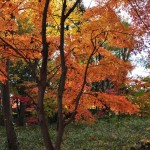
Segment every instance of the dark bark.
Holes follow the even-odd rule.
[[[17,103],[18,110],[17,114],[18,112],[18,125],[20,126],[24,126],[25,122],[25,112],[26,108],[25,103],[24,105],[21,101],[20,104],[20,105],[19,107]]]
[[[45,89],[45,85],[41,84],[42,85],[39,85],[38,100],[38,114],[40,125],[41,131],[44,141],[46,148],[46,150],[53,150],[53,147],[52,142],[50,138],[50,136],[48,130],[48,126],[45,116],[44,108],[43,104]]]
[[[44,9],[43,13],[42,26],[42,42],[43,46],[42,53],[42,65],[40,71],[40,76],[38,88],[38,114],[40,125],[41,131],[44,141],[46,148],[46,150],[53,150],[53,145],[51,140],[50,137],[48,130],[48,125],[45,116],[43,101],[44,101],[44,96],[46,88],[47,78],[47,69],[48,53],[48,44],[46,38],[46,22],[48,9],[50,0],[46,0]]]
[[[8,80],[3,84],[2,85],[2,102],[3,106],[4,120],[6,131],[8,145],[8,149],[11,150],[18,150],[19,148],[18,146],[16,134],[14,128],[12,121],[12,117],[10,105],[10,99],[9,84],[9,80]],[[6,65],[6,69],[8,74],[9,66],[9,60],[7,60]]]
[[[66,0],[64,0],[62,11],[61,17],[60,28],[61,28],[60,31],[60,51],[61,65],[61,69],[62,73],[61,74],[60,81],[58,89],[58,99],[57,97],[58,103],[58,131],[55,147],[56,150],[60,150],[62,138],[64,130],[63,120],[62,103],[63,94],[65,86],[65,82],[66,78],[67,70],[65,59],[64,50],[64,33],[65,27],[64,29],[65,17],[65,11],[67,6],[66,5]]]
[[[66,76],[67,74],[67,69],[65,57],[64,50],[64,33],[65,29],[64,24],[65,26],[65,21],[74,10],[77,6],[80,1],[81,0],[76,0],[76,1],[72,7],[67,11],[69,12],[66,12],[67,3],[66,0],[64,0],[63,2],[62,13],[61,11],[60,28],[60,51],[61,67],[61,73],[59,85],[58,90],[58,98],[57,96],[58,104],[58,130],[57,137],[55,145],[55,150],[60,150],[61,148],[61,144],[64,131],[64,126],[65,128],[64,124],[63,111],[62,107],[63,95],[65,87]]]

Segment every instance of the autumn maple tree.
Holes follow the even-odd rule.
[[[132,70],[132,66],[129,62],[119,58],[113,54],[113,51],[107,49],[110,47],[114,47],[126,50],[124,56],[131,52],[138,41],[136,38],[146,32],[141,26],[140,31],[136,35],[136,23],[130,26],[125,26],[119,15],[115,11],[121,7],[123,8],[128,6],[131,11],[131,17],[137,16],[132,12],[134,8],[131,4],[133,1],[112,0],[103,2],[98,1],[96,6],[87,10],[83,7],[83,3],[79,0],[65,0],[61,1],[55,0],[30,0],[26,1],[18,0],[4,0],[0,2],[0,20],[1,24],[0,29],[0,64],[1,62],[0,76],[1,82],[4,84],[12,80],[6,74],[5,64],[3,60],[9,59],[12,63],[16,64],[20,61],[27,65],[30,69],[30,74],[33,79],[26,84],[27,90],[31,92],[35,97],[30,96],[37,102],[37,109],[39,122],[45,145],[47,150],[60,150],[62,139],[65,127],[75,118],[75,121],[91,123],[96,119],[89,110],[90,107],[97,106],[101,110],[107,105],[111,110],[117,114],[121,113],[130,114],[137,113],[138,109],[135,105],[128,101],[125,96],[118,95],[118,90],[121,86],[126,84],[129,80],[127,76],[128,71]],[[53,101],[57,104],[58,120],[57,135],[55,143],[52,143],[48,129],[44,107],[44,102],[47,98]],[[93,83],[107,81],[113,85],[106,90],[98,91],[93,90]],[[66,113],[72,114],[69,118],[65,118]],[[115,92],[110,92],[112,90]]]

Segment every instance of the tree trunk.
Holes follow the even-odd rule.
[[[24,105],[21,101],[20,103],[20,106],[18,114],[18,125],[20,126],[24,126],[25,122],[25,112],[26,108],[25,103]]]
[[[39,85],[38,100],[38,114],[40,125],[41,131],[44,141],[46,148],[46,150],[51,150],[55,149],[53,148],[53,144],[52,144],[48,130],[48,124],[45,117],[44,106],[43,107],[44,96],[45,90],[44,85]]]
[[[65,13],[67,5],[66,4],[66,0],[65,0],[63,4],[61,17],[60,26],[60,50],[61,66],[61,74],[58,90],[58,95],[57,99],[58,105],[58,130],[55,146],[55,150],[60,150],[61,146],[61,145],[64,129],[63,112],[62,105],[63,96],[65,85],[67,70],[66,62],[65,58],[64,49],[64,31],[65,27],[64,29],[65,17]]]
[[[42,62],[40,72],[40,77],[38,85],[38,114],[40,125],[41,131],[44,141],[46,148],[46,150],[52,150],[54,149],[53,146],[48,130],[48,125],[45,117],[44,106],[43,104],[46,87],[47,81],[47,69],[48,53],[49,45],[48,45],[46,37],[46,22],[48,9],[50,0],[46,0],[45,3],[43,12],[42,25],[42,42],[43,48],[41,54],[42,52]]]
[[[12,121],[12,116],[10,106],[10,97],[9,86],[9,82],[8,80],[4,83],[6,84],[2,84],[2,100],[3,108],[4,118],[4,122],[5,124],[7,137],[8,147],[9,150],[18,150],[19,148],[18,146],[16,134],[14,128]],[[7,60],[6,65],[7,74],[8,74],[9,66],[9,60]]]
[[[58,105],[58,130],[55,146],[55,150],[60,150],[61,148],[62,139],[64,131],[65,126],[64,125],[63,110],[63,106],[62,101],[63,103],[63,97],[65,86],[66,79],[67,73],[66,58],[65,60],[64,44],[65,28],[65,21],[74,10],[77,6],[79,4],[80,0],[76,0],[76,1],[72,7],[66,12],[67,5],[67,1],[65,0],[63,2],[63,3],[61,15],[60,22],[60,52],[61,68],[61,74],[58,90],[58,95],[57,99]]]

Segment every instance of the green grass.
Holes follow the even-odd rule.
[[[132,146],[136,147],[141,146],[137,144],[142,140],[150,140],[150,131],[146,130],[146,128],[150,127],[150,118],[130,117],[119,118],[117,117],[112,117],[108,118],[103,118],[91,125],[85,125],[87,124],[81,125],[82,124],[77,125],[73,124],[73,123],[68,126],[65,131],[63,140],[62,145],[62,150],[129,150]],[[40,131],[38,126],[34,125],[35,126],[20,127],[16,127],[17,135],[19,140],[20,146],[20,150],[45,150],[42,138],[41,137]],[[6,150],[6,139],[5,134],[4,127],[0,127],[0,150]],[[55,135],[55,129],[54,125],[50,127],[51,136],[54,141]]]

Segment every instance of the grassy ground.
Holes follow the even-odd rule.
[[[62,150],[130,150],[132,146],[133,147],[140,147],[140,141],[150,141],[150,131],[146,129],[150,126],[150,118],[130,117],[121,118],[115,117],[111,117],[107,118],[104,118],[91,125],[76,125],[72,123],[72,124],[67,127],[64,135],[62,147]],[[17,135],[19,140],[20,146],[20,150],[45,150],[44,148],[43,141],[40,134],[39,127],[36,125],[32,126],[22,127],[16,127]],[[5,134],[4,127],[0,127],[0,150],[6,150],[6,139]],[[50,126],[50,132],[52,128],[52,132],[51,135],[54,140],[55,136],[54,130],[55,132],[54,126]]]

